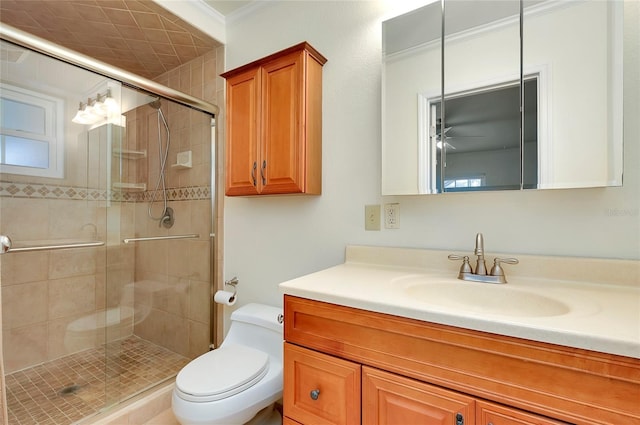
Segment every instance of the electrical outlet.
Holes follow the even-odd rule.
[[[381,209],[380,205],[365,205],[365,230],[375,230],[379,231],[381,227],[380,218],[381,213]]]
[[[384,208],[385,228],[390,229],[398,229],[400,226],[399,222],[400,216],[400,210],[399,203],[392,203],[390,204],[385,204]]]

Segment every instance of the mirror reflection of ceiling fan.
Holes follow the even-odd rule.
[[[438,149],[442,149],[443,145],[447,148],[455,150],[456,148],[455,146],[447,141],[445,140],[449,139],[452,139],[452,137],[446,135],[451,129],[453,127],[445,127],[444,130],[444,140],[445,138],[444,144],[442,140],[442,135],[437,129],[436,132],[436,136],[435,134],[436,140],[437,140],[436,145]],[[440,127],[438,124],[437,128],[439,129]]]
[[[443,143],[443,136],[441,133],[441,120],[442,119],[438,118],[435,126],[432,126],[432,137],[435,137],[436,141],[436,145],[438,149],[442,149],[444,145],[446,148],[455,150],[456,148],[453,144],[446,140],[468,138],[473,138],[484,137],[482,136],[454,136],[448,135],[449,131],[454,127],[444,127],[444,137],[445,141]]]
[[[436,147],[441,150],[443,146],[449,149],[455,149],[457,148],[447,141],[442,142],[441,125],[441,120],[442,119],[438,118],[436,124],[431,127],[431,137],[434,137],[436,141]],[[452,127],[444,127],[444,136],[445,140],[452,138],[446,135],[450,131]]]

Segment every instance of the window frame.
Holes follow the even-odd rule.
[[[48,146],[48,168],[4,164],[0,164],[0,172],[11,174],[59,179],[64,178],[64,153],[65,149],[64,138],[64,100],[59,98],[3,82],[0,82],[0,97],[12,101],[43,108],[45,112],[44,134],[36,134],[5,127],[0,122],[0,137],[10,136],[40,142],[46,142]],[[0,149],[4,148],[1,144]]]

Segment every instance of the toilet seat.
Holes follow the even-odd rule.
[[[256,384],[266,375],[269,369],[269,354],[250,347],[239,345],[228,345],[209,352],[195,359],[179,372],[176,378],[176,387],[179,397],[187,401],[206,402],[220,400],[234,395]]]

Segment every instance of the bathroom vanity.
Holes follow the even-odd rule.
[[[284,390],[285,423],[324,424],[426,423],[431,424],[640,424],[640,293],[637,261],[565,259],[547,257],[519,256],[520,264],[507,269],[508,284],[500,285],[465,282],[456,279],[456,264],[447,264],[447,252],[389,248],[347,247],[346,263],[281,284],[285,309]]]

